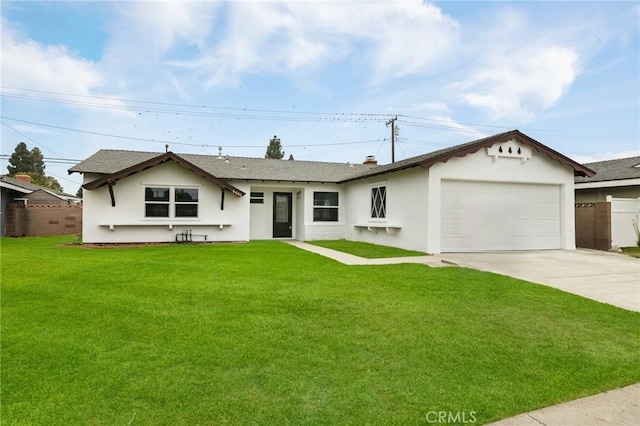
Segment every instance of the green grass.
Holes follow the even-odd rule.
[[[633,247],[625,247],[621,248],[622,252],[628,255],[633,257],[640,258],[640,247],[636,246],[631,246]]]
[[[97,249],[57,246],[74,240],[70,237],[1,239],[1,341],[2,425],[69,425],[320,424],[425,425],[428,411],[474,412],[479,424],[640,381],[640,343],[637,335],[640,315],[556,290],[497,275],[461,268],[430,268],[423,265],[347,266],[275,241],[240,244],[150,246],[135,248]]]
[[[369,243],[349,241],[343,239],[339,240],[327,240],[309,241],[309,243],[318,246],[323,247],[342,252],[369,259],[384,258],[419,256],[423,256],[427,254],[425,253],[417,251],[406,250],[394,247],[373,244]]]

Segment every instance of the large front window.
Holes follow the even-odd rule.
[[[386,218],[386,186],[381,186],[379,187],[373,187],[371,190],[371,218]]]
[[[338,212],[339,208],[338,201],[338,192],[314,192],[314,198],[313,202],[314,208],[313,212],[314,216],[314,221],[331,221],[338,222]]]
[[[170,200],[169,196],[170,188],[152,187],[147,187],[145,190],[145,217],[169,217],[169,212]]]
[[[175,188],[175,217],[198,217],[198,189],[188,188]]]
[[[180,217],[198,217],[198,189],[194,188],[180,188],[158,187],[145,187],[145,217],[159,218]]]

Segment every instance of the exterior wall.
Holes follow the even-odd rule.
[[[221,189],[217,186],[172,162],[168,162],[118,181],[113,187],[116,205],[112,207],[109,192],[106,186],[93,190],[84,190],[83,231],[83,243],[124,243],[147,242],[166,242],[175,241],[176,235],[184,229],[192,229],[192,234],[206,235],[208,241],[247,241],[249,237],[249,184],[235,184],[237,188],[247,193],[244,197],[237,197],[229,192],[225,193],[224,210],[221,210]],[[182,187],[194,187],[199,189],[198,218],[145,218],[144,188],[148,186],[165,187],[175,186]],[[85,174],[84,183],[91,182],[100,176]],[[193,235],[194,242],[205,238]]]
[[[345,232],[346,238],[350,240],[393,246],[411,250],[419,250],[426,251],[428,230],[427,225],[428,189],[429,171],[419,166],[406,170],[348,183],[345,190],[346,210],[347,214]],[[386,215],[385,219],[377,218],[371,218],[371,187],[386,186]]]
[[[277,183],[268,182],[258,184],[252,183],[246,197],[250,196],[250,192],[260,192],[264,193],[264,204],[250,204],[250,239],[254,240],[273,239],[273,192],[292,193],[292,238],[299,239],[303,239],[304,232],[300,218],[300,214],[304,211],[302,207],[304,200],[302,197],[303,191],[301,186],[284,183],[281,184]],[[300,191],[300,198],[296,195]]]
[[[18,192],[7,189],[3,187],[4,188],[0,188],[0,235],[4,236],[6,235],[5,231],[6,219],[8,206],[9,202],[13,201],[14,198]]]
[[[598,188],[576,189],[575,194],[575,199],[576,203],[587,203],[602,202],[606,201],[608,195],[617,198],[636,198],[640,197],[640,186],[636,185],[631,186],[626,186]]]
[[[345,196],[343,192],[343,188],[335,184],[328,184],[313,183],[302,186],[298,184],[265,182],[260,184],[252,183],[250,192],[264,192],[264,204],[250,204],[250,239],[273,239],[273,192],[292,192],[292,238],[300,240],[335,239],[345,238],[344,227],[345,214],[343,205]],[[332,192],[338,192],[339,206],[339,213],[338,222],[313,222],[313,191]]]
[[[304,240],[326,240],[345,239],[345,234],[346,205],[347,197],[343,187],[335,184],[316,184],[307,184],[303,191],[304,199]],[[338,192],[338,222],[314,221],[314,191],[323,192]]]
[[[82,228],[82,205],[70,205],[64,204],[48,205],[42,204],[36,205],[32,205],[21,203],[12,203],[8,205],[6,212],[6,236],[16,237],[31,236],[42,236],[76,234],[80,232]]]
[[[574,204],[574,179],[572,167],[562,165],[533,150],[531,158],[525,161],[518,158],[500,157],[496,159],[488,154],[489,149],[480,149],[475,153],[462,157],[453,158],[445,163],[437,163],[430,168],[428,186],[428,227],[426,248],[421,249],[430,253],[440,253],[441,249],[441,186],[442,180],[454,180],[535,184],[553,184],[560,185],[561,232],[562,249],[575,249]]]

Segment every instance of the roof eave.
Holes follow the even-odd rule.
[[[108,174],[86,184],[82,185],[82,189],[93,190],[106,185],[113,185],[119,180],[167,162],[172,161],[209,181],[225,190],[227,190],[239,197],[246,195],[243,191],[229,184],[223,180],[209,173],[179,156],[171,152],[167,152],[155,157],[132,166],[112,174]]]
[[[540,143],[517,130],[515,130],[480,140],[476,143],[464,144],[457,149],[450,150],[418,162],[408,164],[358,176],[338,182],[343,183],[357,180],[381,175],[419,166],[423,168],[427,169],[439,162],[445,163],[452,158],[461,157],[478,152],[480,149],[490,147],[497,143],[500,143],[515,139],[522,144],[533,147],[536,151],[545,155],[561,164],[571,167],[574,171],[574,176],[578,176],[591,177],[595,176],[596,172],[576,162],[554,150]]]

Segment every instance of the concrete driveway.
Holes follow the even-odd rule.
[[[441,254],[441,259],[458,265],[510,276],[560,289],[572,293],[630,310],[640,311],[640,259],[618,254],[592,250],[552,250],[544,251],[469,253]]]

